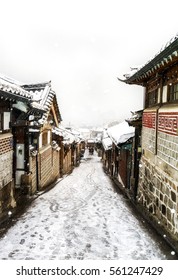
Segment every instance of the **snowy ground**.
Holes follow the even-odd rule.
[[[23,259],[44,260],[61,259],[88,259],[99,260],[111,259],[134,260],[173,259],[171,249],[164,249],[160,247],[160,242],[151,234],[140,220],[135,215],[132,209],[128,205],[123,195],[120,195],[114,191],[111,181],[103,172],[101,160],[97,155],[91,156],[86,152],[85,157],[82,161],[79,167],[75,168],[72,174],[68,176],[58,183],[53,189],[37,198],[28,209],[25,214],[21,216],[17,222],[6,234],[0,241],[0,259],[14,259],[18,260]]]

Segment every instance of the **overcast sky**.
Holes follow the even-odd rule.
[[[152,56],[158,52],[164,44],[177,34],[178,30],[177,12],[178,8],[178,0],[165,1],[161,0],[151,0],[147,1],[141,0],[52,0],[0,0],[1,8],[0,24],[1,28],[0,59],[0,73],[25,83],[52,81],[52,86],[56,93],[64,125],[70,124],[76,126],[90,125],[99,126],[111,121],[124,119],[130,116],[130,111],[138,110],[143,108],[143,88],[136,86],[126,85],[118,81],[117,77],[123,78],[123,74],[129,71],[131,67],[146,63]]]

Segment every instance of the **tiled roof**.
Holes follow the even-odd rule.
[[[133,137],[134,137],[135,133],[135,128],[132,127],[128,125],[129,124],[125,121],[124,121],[120,123],[107,129],[107,132],[112,141],[117,145],[120,144],[124,143],[129,139]]]
[[[69,145],[67,144],[71,144],[75,142],[76,142],[75,136],[68,130],[61,126],[57,127],[59,128],[55,128],[51,131],[55,134],[63,137],[63,143]]]
[[[61,117],[57,102],[56,96],[55,92],[51,89],[51,82],[38,83],[34,84],[25,84],[25,85],[12,79],[0,75],[0,98],[2,99],[6,99],[19,102],[23,102],[27,104],[28,104],[29,110],[34,110],[39,111],[42,113],[42,117],[40,121],[40,123],[44,123],[47,119],[52,104],[54,104],[55,109],[57,118],[59,123],[61,121]]]
[[[109,136],[107,137],[102,139],[102,143],[104,150],[108,150],[112,148],[112,141],[110,137]]]
[[[174,37],[163,47],[161,49],[156,55],[144,64],[144,65],[137,69],[132,69],[134,70],[129,73],[124,75],[126,79],[124,80],[119,78],[117,79],[128,84],[142,84],[142,82],[157,72],[161,72],[166,67],[170,65],[176,61],[178,61],[178,34]]]
[[[56,96],[55,92],[51,89],[51,81],[42,83],[35,84],[31,84],[23,85],[22,87],[30,93],[33,97],[32,102],[31,104],[37,108],[40,106],[44,109],[44,113],[41,120],[41,123],[45,122],[47,118],[49,111],[53,103],[53,101],[55,101],[57,110],[58,118],[59,123],[60,122],[61,118],[59,110],[57,103]]]
[[[30,100],[32,99],[32,95],[27,91],[23,88],[22,88],[20,84],[16,83],[12,80],[6,77],[2,76],[0,76],[0,86],[1,96],[6,97],[13,100],[23,100]]]

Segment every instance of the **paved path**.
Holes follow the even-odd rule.
[[[110,180],[103,171],[101,160],[97,155],[91,156],[86,153],[85,157],[82,161],[79,167],[75,168],[72,174],[68,176],[58,183],[53,189],[37,198],[12,228],[10,228],[6,234],[0,241],[0,259],[35,259],[47,260],[58,259],[91,259],[95,260],[114,259],[131,260],[162,259],[172,259],[171,249],[157,241],[154,234],[145,227],[144,223],[136,217],[132,208],[128,207],[128,203],[123,195],[116,193]]]

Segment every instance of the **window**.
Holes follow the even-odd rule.
[[[162,98],[162,102],[165,103],[167,102],[167,85],[165,86],[163,86]]]
[[[3,115],[4,121],[3,127],[4,125],[3,129],[5,130],[9,130],[10,116],[10,112],[4,112],[4,117]]]
[[[147,95],[148,101],[147,99],[148,105],[149,107],[158,103],[158,89],[156,89],[148,93],[148,97]]]
[[[4,130],[3,129],[3,113],[0,113],[0,131]]]
[[[48,144],[48,133],[47,132],[43,132],[42,139],[42,145],[44,146]]]
[[[178,100],[178,83],[174,84],[169,85],[169,101],[173,101]]]
[[[10,129],[9,125],[10,121],[10,112],[2,112],[4,113],[0,113],[0,129],[1,133],[2,131],[6,131]]]

